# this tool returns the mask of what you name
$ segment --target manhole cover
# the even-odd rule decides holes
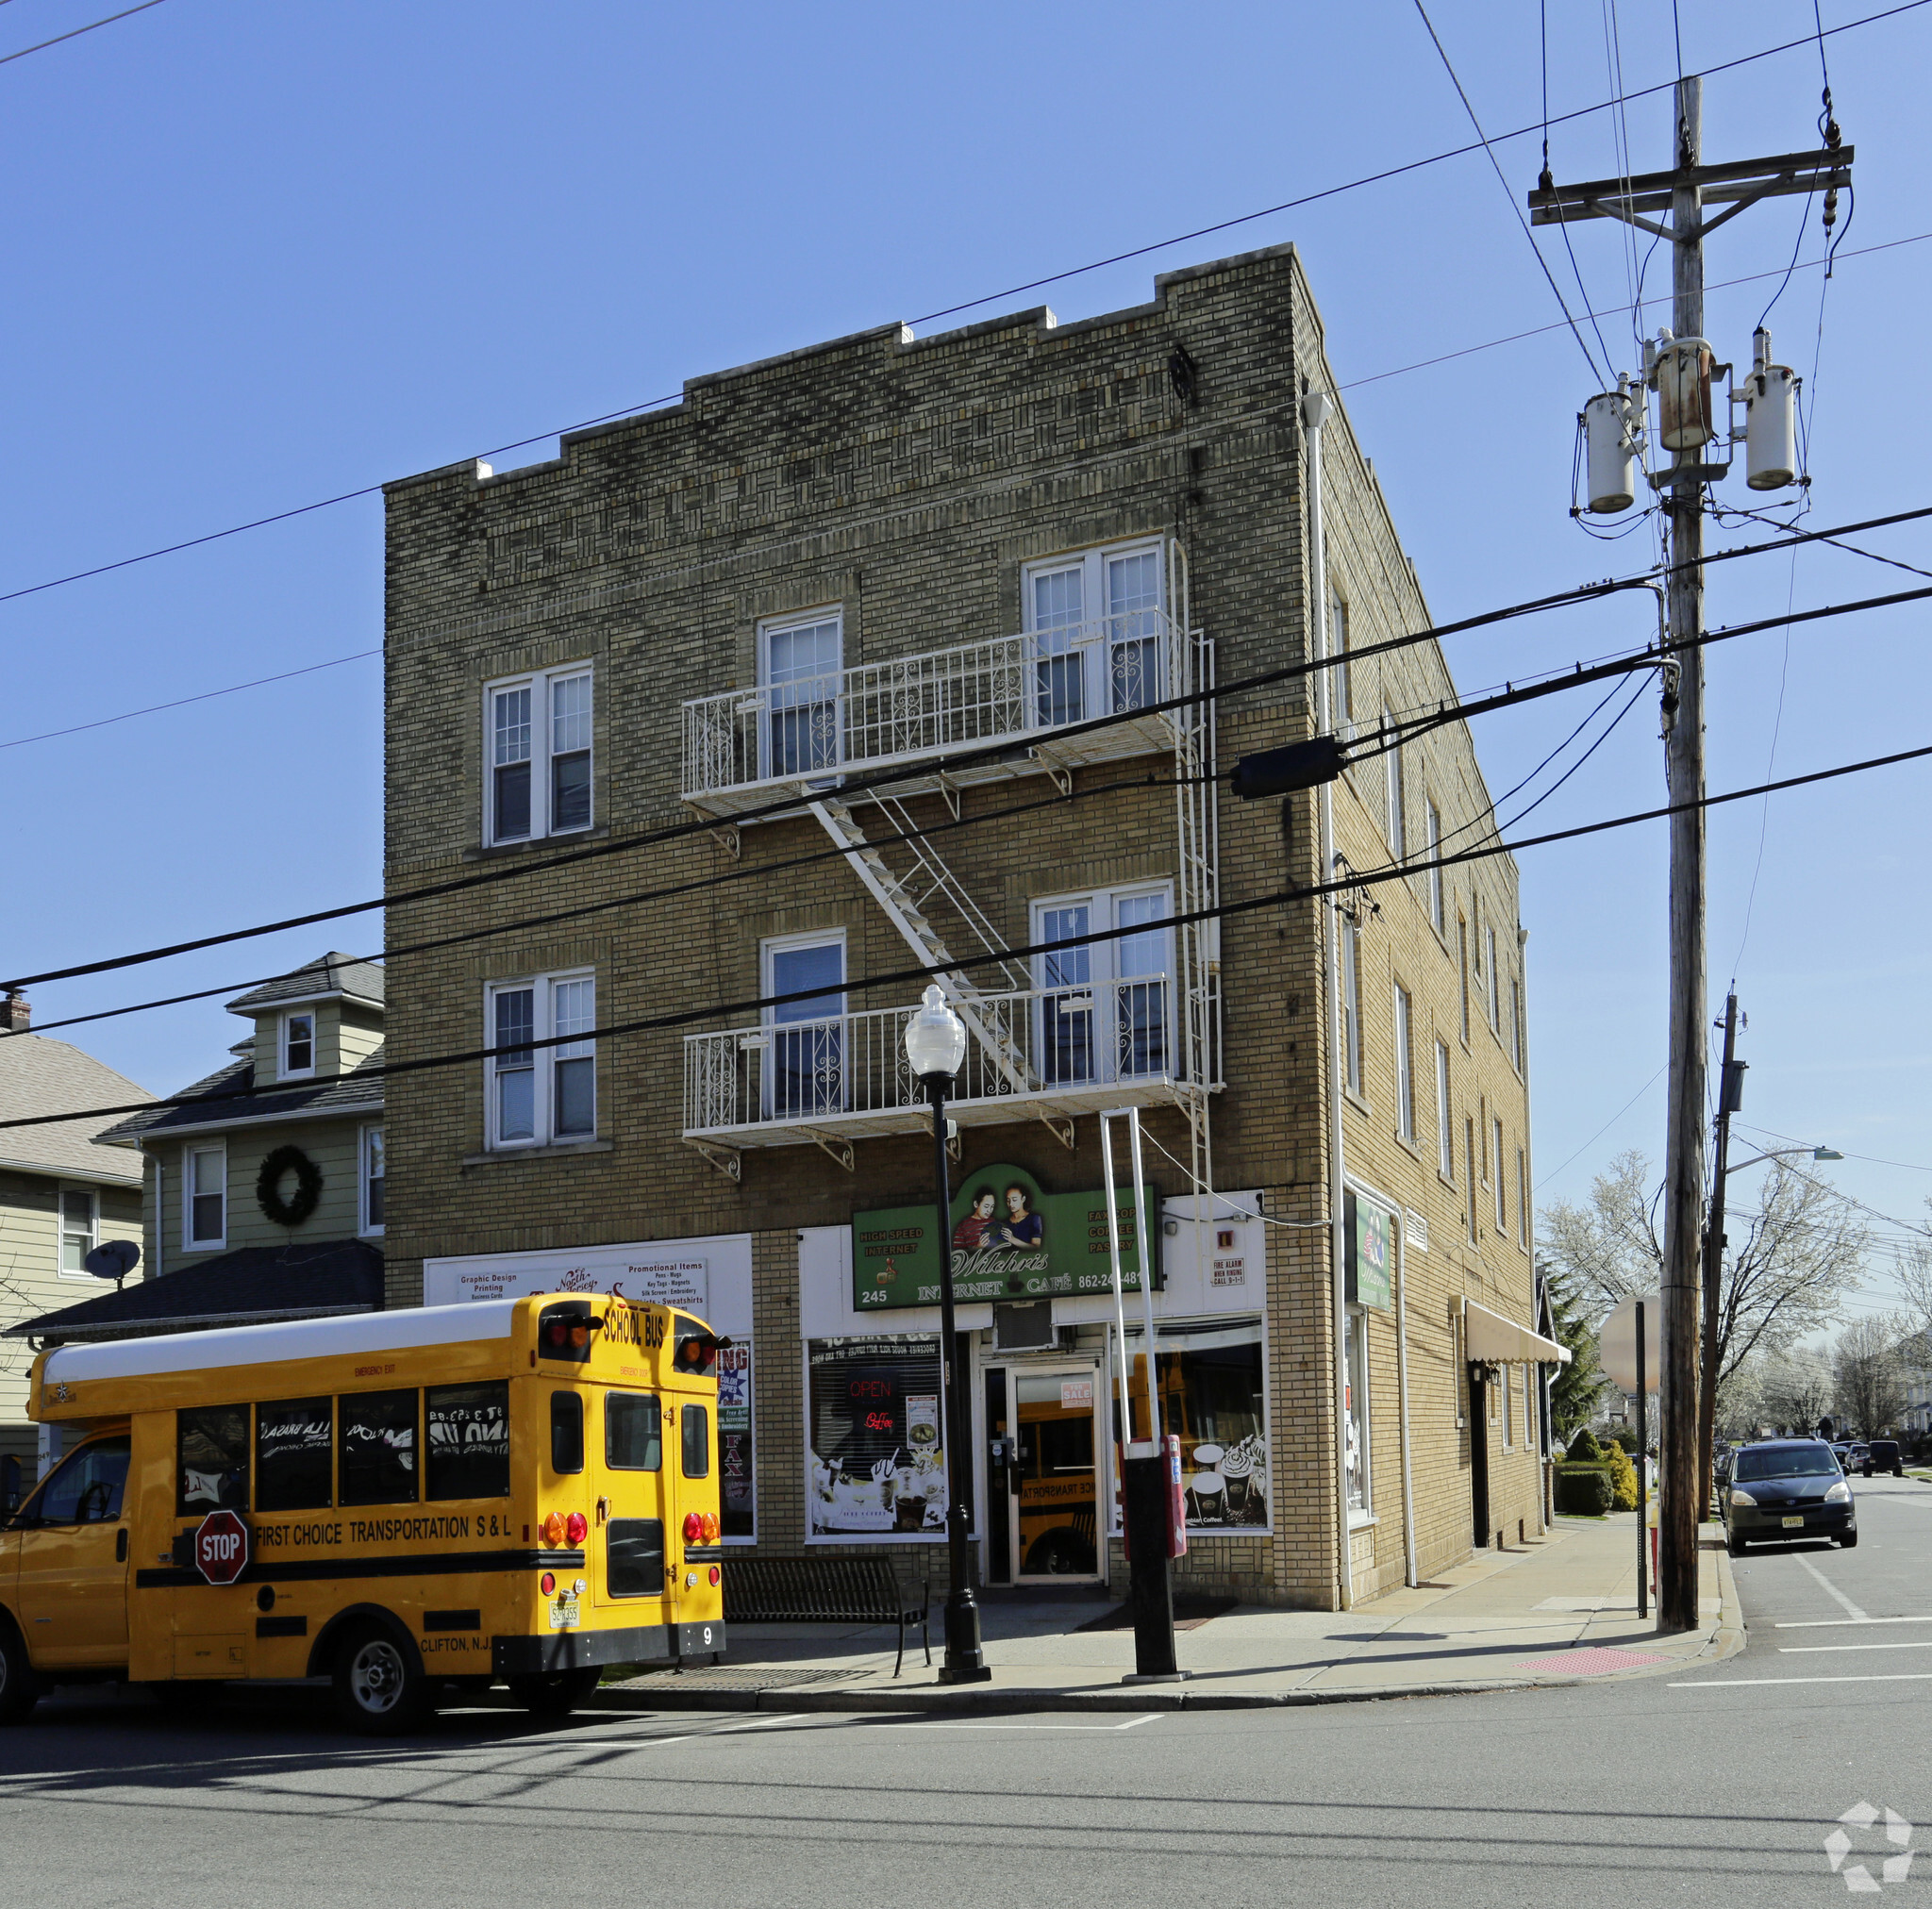
[[[1521,1662],[1517,1668],[1529,1671],[1587,1676],[1602,1674],[1669,1661],[1663,1654],[1639,1652],[1598,1647],[1585,1647]]]

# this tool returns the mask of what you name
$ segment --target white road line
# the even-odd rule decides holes
[[[1904,1673],[1777,1678],[1723,1679],[1672,1683],[1666,1687],[1697,1689],[1754,1686],[1905,1681],[1932,1681],[1932,1672],[1923,1673]]]
[[[1868,1615],[1802,1554],[1795,1559],[1852,1618],[1863,1621]]]
[[[1910,1641],[1864,1644],[1846,1644],[1805,1647],[1778,1647],[1781,1654],[1802,1654],[1856,1651],[1870,1651],[1923,1648],[1932,1648],[1932,1639],[1915,1639]]]
[[[999,1730],[1024,1730],[1095,1732],[1117,1733],[1157,1720],[1159,1713],[1149,1713],[1114,1725],[1086,1725],[989,1721],[938,1721],[891,1722],[891,1727],[906,1729],[918,1728]]]
[[[712,1734],[721,1735],[775,1726],[804,1719],[805,1712],[759,1718],[749,1722],[724,1726]]]
[[[1867,1617],[1854,1618],[1824,1620],[1797,1620],[1777,1622],[1773,1628],[1838,1628],[1857,1624],[1932,1623],[1932,1616]]]

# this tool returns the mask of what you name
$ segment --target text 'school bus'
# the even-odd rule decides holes
[[[589,1695],[605,1666],[711,1658],[724,1647],[715,1425],[717,1337],[693,1318],[617,1298],[541,1296],[54,1349],[35,1361],[29,1414],[84,1434],[0,1533],[0,1718],[24,1716],[45,1684],[126,1678],[170,1697],[194,1695],[217,1680],[328,1678],[345,1719],[365,1731],[397,1732],[422,1720],[442,1685],[478,1690],[502,1682],[531,1710],[558,1714]]]

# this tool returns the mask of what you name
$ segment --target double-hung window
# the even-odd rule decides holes
[[[1505,1144],[1503,1121],[1499,1118],[1493,1120],[1493,1165],[1496,1229],[1499,1235],[1507,1235],[1507,1175],[1505,1170]]]
[[[222,1248],[225,1239],[225,1149],[220,1145],[187,1149],[183,1161],[184,1249],[205,1250]]]
[[[1430,920],[1438,934],[1445,932],[1445,900],[1442,870],[1438,866],[1429,870],[1427,879]],[[1431,798],[1426,803],[1425,816],[1427,858],[1433,862],[1438,860],[1441,855],[1442,836],[1441,816],[1439,805]]]
[[[837,1113],[851,1104],[846,1062],[843,934],[822,934],[766,941],[763,950],[763,993],[781,998],[764,1011],[764,1062],[761,1099],[765,1118],[781,1119]]]
[[[1035,903],[1033,914],[1035,942],[1075,941],[1081,945],[1051,950],[1036,957],[1035,977],[1040,995],[1034,1032],[1040,1075],[1050,1086],[1158,1076],[1174,1072],[1171,897],[1165,886],[1108,891]],[[1107,930],[1130,930],[1109,940],[1086,941],[1081,938]]]
[[[1415,1138],[1415,1104],[1411,1046],[1411,1000],[1407,990],[1397,984],[1393,989],[1397,1135],[1402,1139],[1412,1144]]]
[[[1358,925],[1345,914],[1341,921],[1341,1030],[1347,1091],[1360,1097],[1363,1091],[1363,1038],[1359,936]]]
[[[1487,970],[1487,1004],[1489,1020],[1492,1030],[1500,1036],[1500,983],[1497,961],[1497,938],[1493,926],[1485,929],[1485,954]]]
[[[1027,566],[1023,580],[1026,631],[1031,639],[1034,722],[1045,727],[1142,707],[1166,694],[1164,657],[1165,615],[1162,548],[1158,540],[1046,560]]]
[[[809,615],[768,622],[759,629],[758,662],[764,720],[759,741],[761,776],[780,777],[836,768],[842,757],[842,611],[819,609]]]
[[[59,1272],[63,1275],[87,1275],[86,1258],[97,1244],[98,1201],[93,1190],[86,1188],[63,1188],[59,1195],[60,1227]]]
[[[1521,977],[1512,977],[1510,984],[1510,1007],[1509,1014],[1511,1060],[1518,1072],[1522,1074],[1524,1066],[1523,986]]]
[[[1350,657],[1351,638],[1349,606],[1345,599],[1338,592],[1331,594],[1329,608],[1329,655],[1337,659],[1330,671],[1331,727],[1336,734],[1345,739],[1353,735],[1354,702]]]
[[[303,1011],[285,1014],[281,1025],[282,1038],[279,1071],[280,1078],[302,1078],[313,1075],[315,1065],[315,1029],[313,1013]]]
[[[1439,1038],[1436,1043],[1436,1084],[1439,1138],[1439,1170],[1443,1178],[1453,1182],[1455,1175],[1455,1154],[1450,1096],[1450,1054],[1447,1043]]]
[[[592,671],[580,665],[489,686],[485,697],[486,838],[493,843],[512,842],[586,829],[592,821]]]
[[[493,1052],[489,1061],[489,1144],[493,1148],[511,1148],[594,1138],[597,1124],[594,1039],[588,1038],[596,1025],[595,981],[589,973],[541,976],[491,985],[487,993],[488,1038]]]
[[[384,1128],[378,1124],[363,1127],[360,1136],[360,1233],[367,1236],[383,1234],[385,1225],[386,1159]]]
[[[1407,859],[1406,818],[1406,783],[1401,747],[1389,748],[1386,757],[1386,836],[1393,860],[1399,861]],[[1384,705],[1384,729],[1390,736],[1395,732],[1393,713]]]

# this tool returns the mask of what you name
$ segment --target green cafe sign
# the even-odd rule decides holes
[[[1108,1214],[1104,1190],[1046,1194],[1029,1173],[1011,1165],[992,1165],[967,1174],[950,1207],[955,1296],[958,1302],[1031,1299],[1108,1292],[1111,1288]],[[854,1309],[863,1311],[939,1304],[941,1270],[934,1207],[931,1204],[853,1214]],[[1140,1290],[1140,1240],[1152,1238],[1153,1284],[1159,1289],[1158,1194],[1148,1187],[1142,1225],[1135,1223],[1131,1186],[1123,1186],[1115,1193],[1121,1220],[1123,1286]]]
[[[1391,1276],[1393,1221],[1391,1213],[1350,1189],[1344,1196],[1346,1290],[1349,1301],[1370,1307],[1388,1311],[1391,1302]]]

